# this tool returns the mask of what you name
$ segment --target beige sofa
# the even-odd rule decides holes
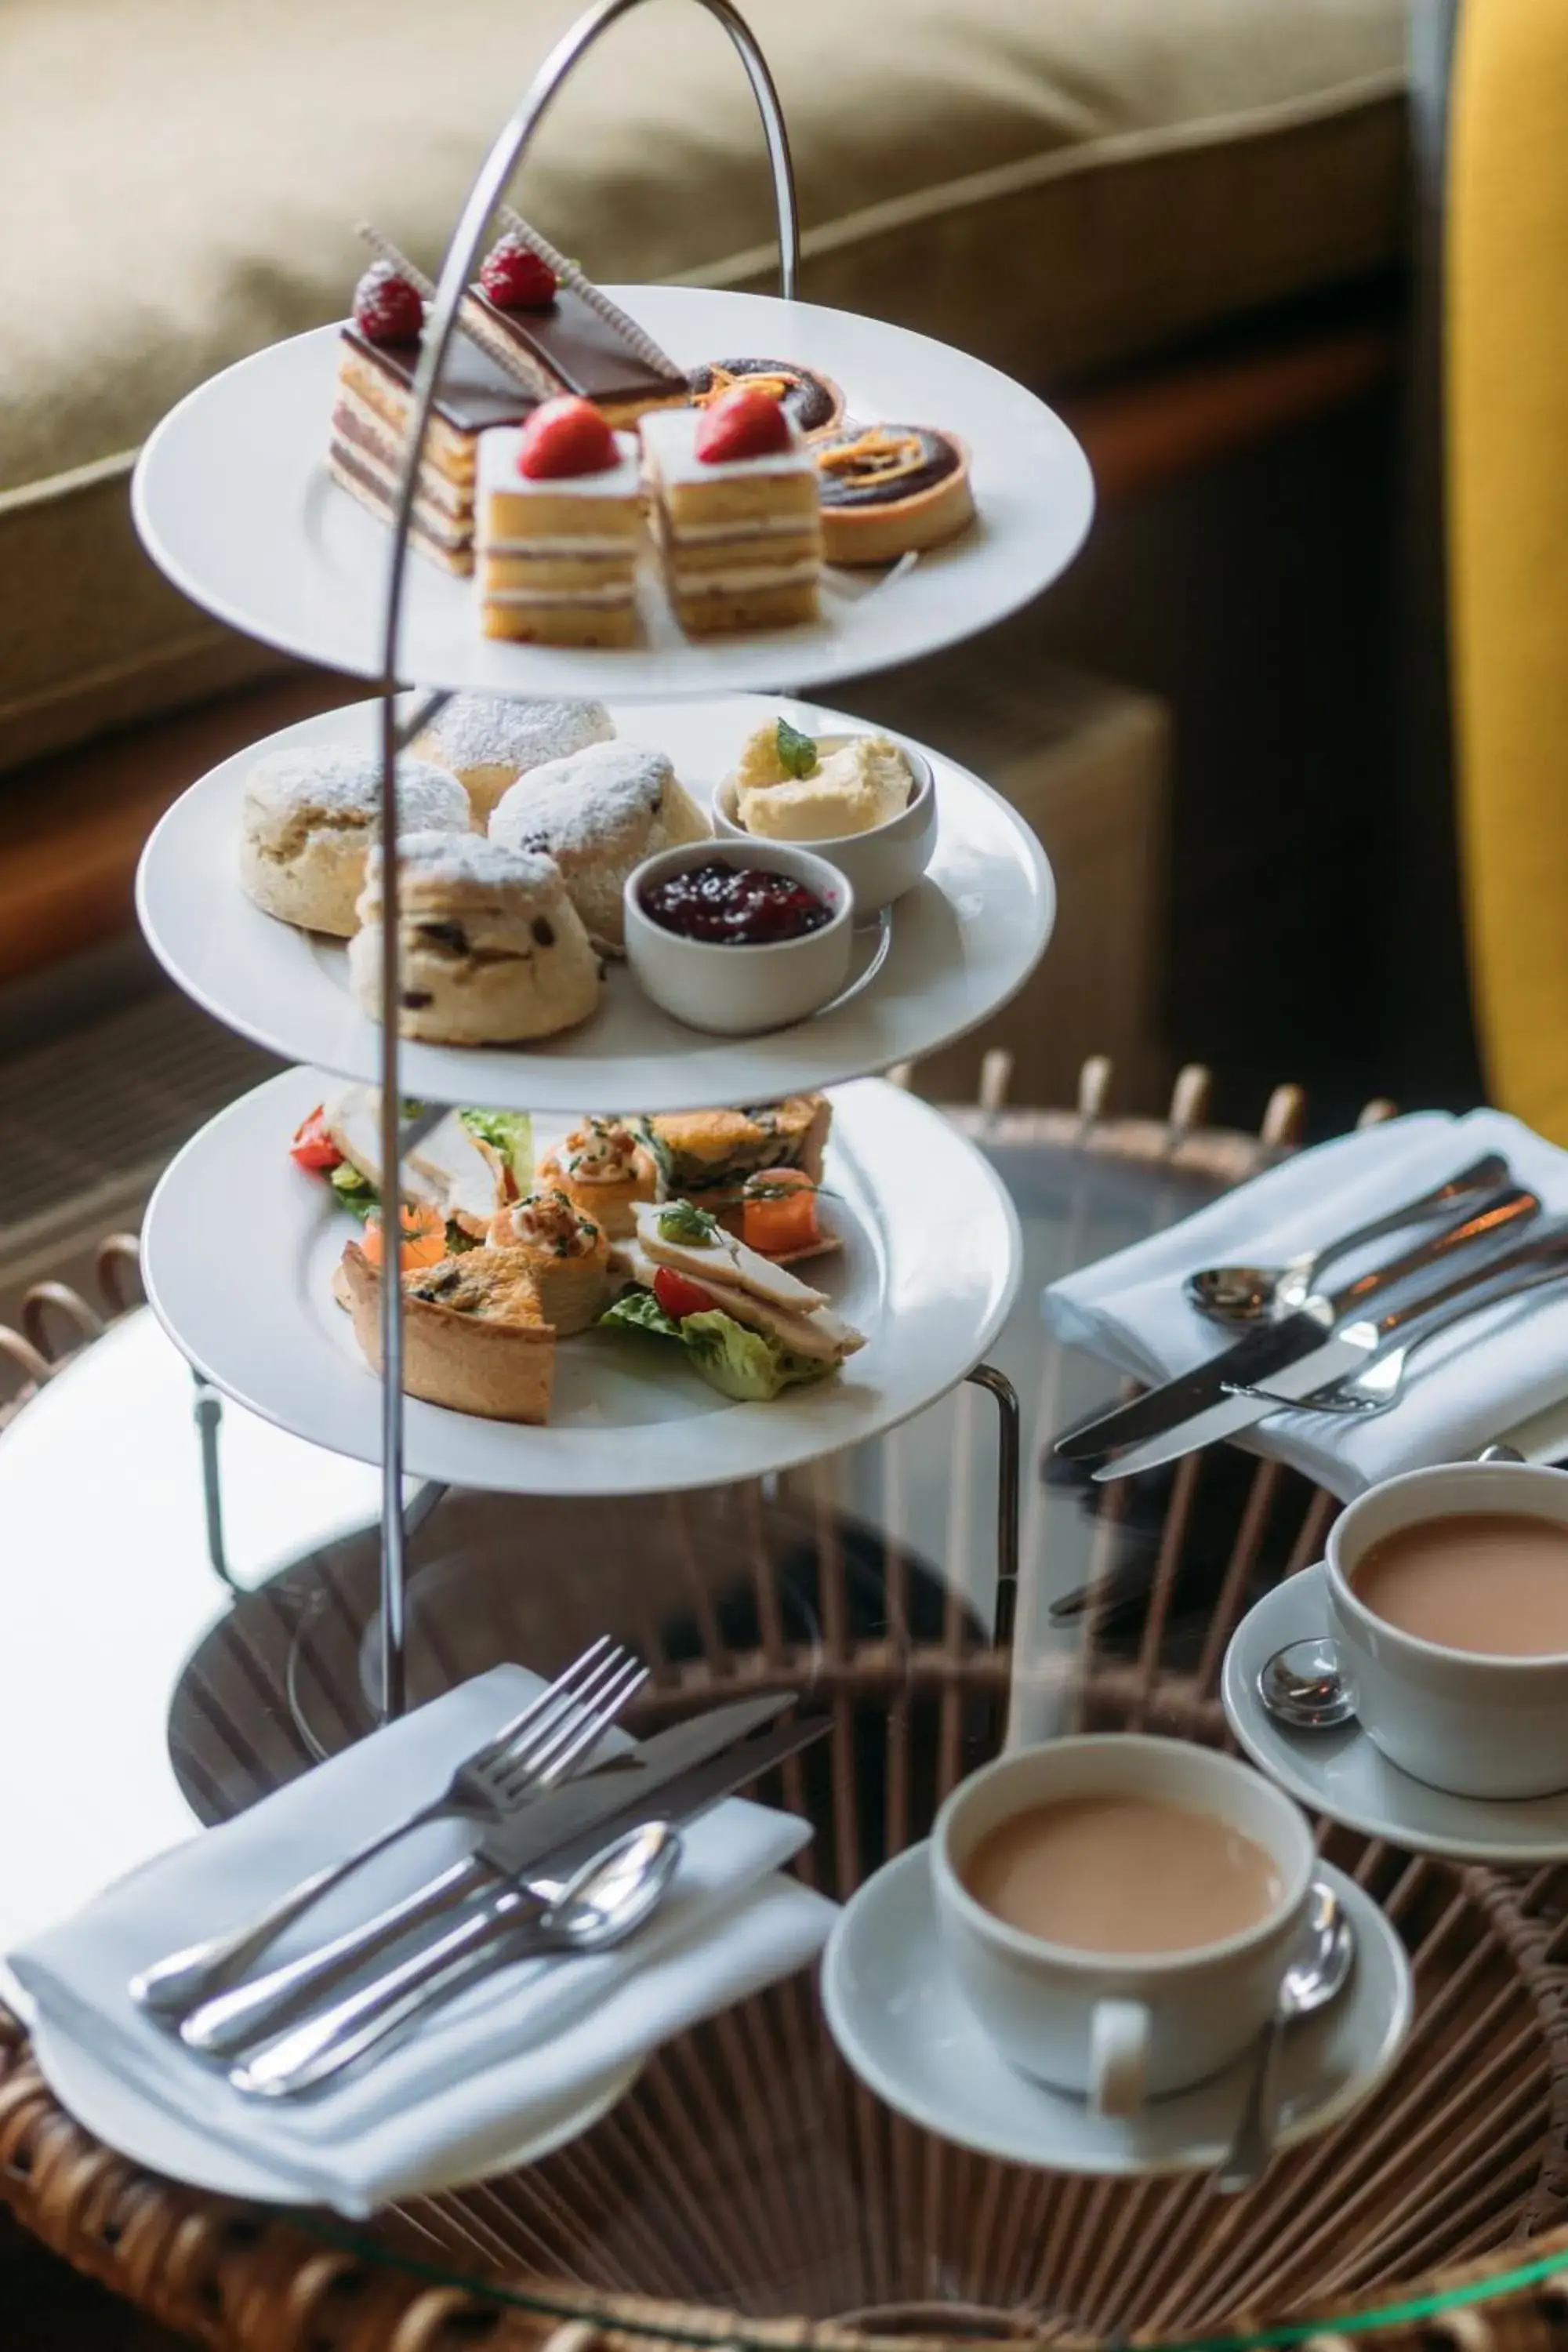
[[[8,0],[0,31],[0,181],[7,226],[0,395],[0,765],[10,765],[132,717],[179,705],[267,661],[207,622],[159,580],[134,545],[125,488],[139,442],[167,406],[213,371],[271,340],[340,314],[361,260],[352,225],[369,215],[427,264],[436,261],[479,157],[552,38],[576,13],[572,0]],[[749,0],[789,114],[806,229],[805,293],[949,337],[1039,384],[1145,355],[1197,329],[1386,266],[1404,240],[1404,0]],[[771,199],[752,99],[725,37],[698,7],[657,0],[610,34],[551,118],[521,196],[539,222],[602,278],[768,283]]]

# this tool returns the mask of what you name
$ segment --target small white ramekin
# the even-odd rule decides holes
[[[712,839],[668,849],[646,860],[628,877],[624,887],[626,952],[631,971],[647,995],[670,1015],[694,1028],[726,1035],[757,1034],[791,1024],[814,1013],[840,992],[848,979],[856,898],[850,881],[836,865],[796,845],[766,842],[746,834],[738,840]],[[796,939],[762,945],[710,942],[684,938],[654,921],[642,908],[640,893],[647,885],[679,871],[714,863],[783,873],[814,891],[832,910],[828,923]]]
[[[863,918],[892,903],[920,883],[931,859],[937,838],[937,807],[934,780],[930,761],[912,746],[891,737],[909,761],[914,779],[909,803],[898,814],[867,832],[827,840],[784,845],[746,830],[739,821],[737,791],[733,776],[725,778],[715,790],[710,812],[718,836],[762,846],[802,846],[828,860],[847,877],[853,887],[858,914]],[[856,739],[851,733],[836,733],[815,739],[822,754],[835,751]]]

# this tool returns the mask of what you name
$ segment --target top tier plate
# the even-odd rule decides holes
[[[491,641],[479,634],[472,582],[448,577],[415,551],[408,558],[400,672],[414,683],[532,695],[661,697],[824,683],[906,663],[984,629],[1032,599],[1067,566],[1085,537],[1094,505],[1089,467],[1067,426],[1034,394],[984,363],[930,339],[870,319],[780,299],[708,289],[643,287],[607,289],[683,366],[743,353],[790,361],[826,372],[842,386],[852,418],[943,425],[969,445],[978,519],[962,537],[883,586],[881,573],[830,571],[822,619],[809,626],[688,642],[665,614],[642,646],[621,649],[552,648]],[[331,325],[268,349],[203,384],[165,418],[143,449],[132,487],[136,524],[153,559],[185,594],[236,629],[301,657],[363,677],[378,677],[389,534],[329,478],[325,462],[340,330]]]

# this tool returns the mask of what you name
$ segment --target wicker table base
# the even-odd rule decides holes
[[[1365,2329],[1400,2345],[1536,2346],[1568,2332],[1568,1869],[1513,1882],[1333,1832],[1324,1843],[1394,1919],[1415,1960],[1418,2010],[1413,2041],[1384,2092],[1330,2134],[1281,2158],[1247,2198],[1220,2200],[1202,2178],[1113,2184],[1013,2168],[963,2152],[891,2116],[837,2059],[808,1979],[773,1988],[661,2052],[608,2119],[548,2161],[456,2195],[412,2200],[363,2228],[237,2207],[151,2177],[91,2140],[56,2105],[13,2022],[0,2035],[0,2196],[40,2239],[149,2312],[229,2352],[452,2352],[476,2342],[577,2352],[596,2337],[860,2347],[874,2339],[1087,2343],[1222,2336],[1267,2322],[1274,2342]],[[1311,1559],[1334,1506],[1296,1478],[1223,1454],[1110,1501],[1038,1486],[1029,1514],[1016,1651],[994,1648],[984,1580],[966,1550],[966,1451],[962,1419],[933,1444],[767,1496],[741,1489],[599,1518],[463,1496],[442,1507],[416,1606],[413,1660],[424,1695],[505,1655],[549,1667],[589,1626],[635,1639],[654,1668],[643,1727],[677,1716],[721,1687],[786,1685],[831,1708],[834,1736],[773,1792],[816,1822],[808,1871],[837,1895],[923,1832],[944,1791],[996,1744],[1006,1707],[1027,1727],[1136,1727],[1223,1741],[1215,1686],[1226,1638],[1255,1590]],[[363,1729],[374,1559],[364,1538],[347,1538],[237,1601],[196,1652],[172,1698],[171,1753],[194,1809],[216,1819]],[[993,1118],[983,1136],[1052,1249],[1107,1246],[1118,1215],[1169,1214],[1289,1139],[1288,1103],[1267,1146],[1200,1133],[1201,1099],[1190,1087],[1168,1123],[1104,1124],[1091,1098],[1078,1118]],[[1032,1297],[1012,1336],[1014,1371],[1039,1433],[1061,1414],[1063,1368],[1042,1361]],[[948,1515],[943,1543],[915,1540],[932,1525],[922,1474]]]

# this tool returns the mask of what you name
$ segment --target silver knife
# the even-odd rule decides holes
[[[385,1947],[494,1881],[532,1869],[559,1845],[586,1836],[592,1852],[603,1840],[605,1826],[629,1807],[647,1806],[670,1781],[772,1721],[797,1695],[776,1692],[709,1710],[654,1737],[632,1754],[535,1801],[510,1819],[489,1827],[471,1853],[377,1916],[321,1946],[254,1977],[199,2006],[180,2024],[180,2037],[190,2048],[215,2057],[230,2056],[281,2026]]]
[[[371,1982],[273,2041],[230,2074],[229,2080],[240,2091],[265,2097],[289,2096],[313,2087],[411,2025],[429,2008],[511,1958],[526,1957],[525,1933],[544,1908],[532,1888],[507,1884],[483,1905],[471,1906],[445,1934]],[[555,1880],[565,1879],[616,1837],[653,1818],[683,1830],[736,1790],[826,1734],[832,1717],[824,1716],[763,1733],[670,1782],[652,1810],[632,1804],[617,1818],[541,1857]]]
[[[1100,1484],[1162,1465],[1204,1445],[1252,1426],[1279,1411],[1279,1400],[1305,1401],[1362,1370],[1393,1343],[1412,1347],[1457,1321],[1568,1273],[1568,1215],[1545,1221],[1514,1248],[1400,1307],[1342,1326],[1308,1355],[1268,1375],[1268,1395],[1231,1395],[1097,1467],[1092,1475]]]
[[[1052,1441],[1055,1453],[1071,1461],[1088,1460],[1170,1430],[1225,1399],[1227,1387],[1268,1381],[1277,1387],[1284,1370],[1322,1346],[1325,1335],[1379,1294],[1445,1261],[1458,1250],[1501,1241],[1536,1215],[1541,1204],[1534,1192],[1509,1186],[1484,1196],[1467,1217],[1334,1292],[1310,1296],[1296,1311],[1247,1335],[1204,1363],[1128,1402],[1068,1430]]]

